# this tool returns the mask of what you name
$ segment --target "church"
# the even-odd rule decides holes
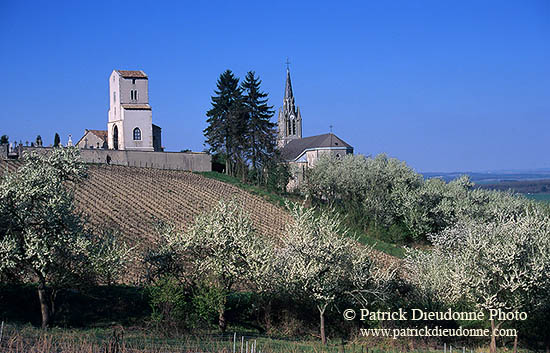
[[[312,167],[320,156],[324,154],[328,154],[339,157],[349,154],[353,154],[353,147],[331,132],[330,133],[307,137],[302,137],[302,118],[299,107],[295,103],[292,87],[289,67],[287,67],[287,72],[283,105],[278,114],[278,131],[277,144],[282,159],[289,164],[292,177],[286,189],[292,190],[297,187],[304,181],[306,169]]]
[[[152,109],[149,104],[148,85],[148,77],[142,70],[113,70],[109,78],[109,105],[107,130],[86,130],[84,135],[76,145],[81,148],[98,148],[116,150],[151,151],[162,151],[161,138],[161,128],[152,123]]]
[[[165,152],[161,142],[161,128],[152,122],[152,109],[149,103],[149,77],[141,70],[113,70],[108,79],[109,83],[109,105],[107,123],[107,130],[96,130],[86,129],[81,139],[75,145],[80,148],[80,158],[87,163],[120,165],[136,167],[193,171],[212,171],[211,156],[204,152]]]

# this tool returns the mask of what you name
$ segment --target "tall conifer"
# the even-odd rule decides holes
[[[59,147],[60,145],[60,137],[58,133],[55,133],[54,140],[53,148],[54,147]]]
[[[220,75],[217,84],[217,90],[214,91],[216,95],[211,97],[212,108],[206,114],[208,118],[207,121],[209,125],[204,131],[206,142],[210,147],[210,152],[216,152],[224,154],[226,158],[226,173],[230,175],[234,175],[236,170],[236,165],[239,160],[239,146],[242,141],[243,132],[245,127],[243,119],[242,98],[242,92],[239,86],[239,79],[235,77],[231,70],[227,70]]]
[[[276,137],[275,124],[270,121],[274,113],[272,106],[268,106],[267,94],[260,90],[261,81],[254,71],[249,71],[241,85],[243,93],[243,103],[246,114],[247,125],[246,128],[246,153],[251,165],[257,183],[261,183],[263,179],[263,172],[268,163],[273,159],[276,145]]]

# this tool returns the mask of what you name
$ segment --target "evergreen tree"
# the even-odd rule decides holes
[[[267,105],[267,94],[260,90],[261,81],[254,71],[249,71],[241,85],[241,88],[244,94],[243,101],[247,121],[246,128],[246,142],[247,140],[246,152],[247,156],[251,163],[251,167],[255,178],[255,182],[259,184],[264,181],[264,171],[269,162],[273,159],[276,145],[276,136],[275,125],[270,120],[274,113],[271,106]]]
[[[59,147],[60,145],[60,137],[58,133],[55,133],[54,142],[53,147]]]
[[[239,79],[235,77],[231,70],[227,70],[220,75],[217,84],[216,96],[211,97],[212,108],[206,113],[209,126],[203,131],[206,138],[206,143],[210,146],[209,151],[215,153],[220,153],[226,156],[226,174],[235,175],[239,164],[244,164],[242,149],[244,138],[244,133],[246,126],[243,112],[242,97],[242,92],[239,86]]]

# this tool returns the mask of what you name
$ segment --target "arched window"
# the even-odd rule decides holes
[[[141,131],[140,129],[136,127],[133,131],[133,139],[136,140],[141,140]]]
[[[118,150],[118,128],[115,124],[113,131],[113,148],[116,150]]]

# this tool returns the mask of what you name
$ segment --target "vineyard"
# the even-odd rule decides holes
[[[197,215],[212,208],[221,199],[232,199],[241,204],[252,220],[257,231],[266,236],[277,236],[284,230],[285,224],[290,218],[286,212],[258,197],[248,193],[236,187],[189,172],[117,166],[95,165],[89,167],[87,179],[79,185],[76,194],[78,208],[86,215],[92,225],[100,227],[110,227],[120,230],[128,242],[138,248],[155,245],[155,221],[164,221],[171,222],[182,228],[188,227]]]
[[[250,217],[257,231],[264,236],[277,237],[281,235],[291,218],[285,210],[265,200],[261,197],[247,192],[240,188],[223,182],[185,171],[167,170],[135,167],[100,165],[89,165],[87,178],[77,186],[75,195],[78,208],[87,218],[91,226],[97,229],[108,227],[120,231],[127,242],[139,250],[155,244],[156,231],[154,225],[156,221],[166,221],[171,222],[182,228],[188,227],[197,215],[210,209],[221,199],[228,200],[232,199],[241,204]],[[22,164],[18,161],[1,161],[0,166],[2,171],[12,171]],[[140,271],[136,270],[128,274],[127,282],[139,282]],[[394,261],[390,255],[378,253],[379,260],[386,262]]]

